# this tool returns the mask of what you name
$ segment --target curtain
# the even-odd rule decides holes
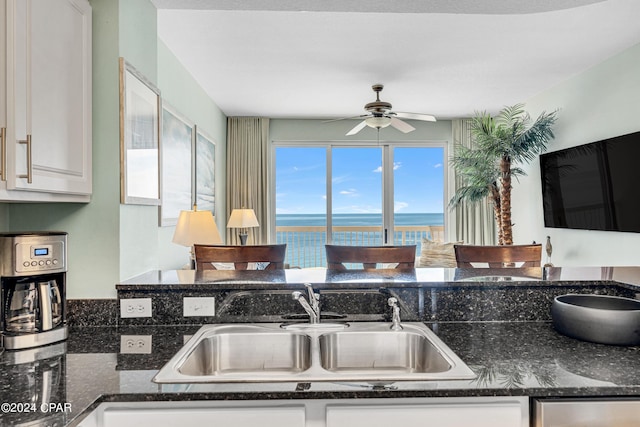
[[[456,222],[456,241],[462,241],[466,244],[483,245],[493,245],[497,244],[497,228],[491,203],[486,199],[485,201],[476,203],[463,202],[457,207],[455,212]],[[469,147],[473,146],[471,131],[471,119],[458,119],[452,121],[453,140],[454,145],[459,144]],[[456,172],[455,177],[455,186],[456,190],[462,186],[461,179]]]
[[[228,220],[233,209],[245,208],[254,210],[260,227],[246,229],[248,235],[247,244],[264,244],[268,243],[270,232],[270,223],[268,217],[270,211],[269,198],[270,185],[269,180],[269,119],[254,117],[229,117],[227,125],[227,166],[226,216]],[[240,245],[238,229],[227,229],[227,243],[233,245]]]

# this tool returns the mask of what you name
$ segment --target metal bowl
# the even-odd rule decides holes
[[[627,298],[603,295],[583,294],[567,294],[555,298],[552,304],[551,313],[554,327],[561,333],[571,337],[586,341],[605,344],[631,346],[640,345],[640,301]]]

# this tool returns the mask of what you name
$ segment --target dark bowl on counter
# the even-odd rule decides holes
[[[555,297],[551,309],[553,324],[556,330],[565,335],[578,339],[597,343],[613,345],[630,346],[640,345],[640,301],[633,299],[615,296],[588,294],[568,294]]]

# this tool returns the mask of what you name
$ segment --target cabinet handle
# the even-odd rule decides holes
[[[6,128],[2,127],[0,130],[0,153],[2,165],[1,163],[0,168],[1,166],[0,175],[0,181],[6,181],[6,166],[7,162],[6,157]]]
[[[16,177],[21,178],[27,178],[27,183],[32,184],[32,150],[31,135],[27,135],[26,140],[18,140],[18,144],[26,144],[27,154],[26,152],[27,164],[27,174],[21,174]]]

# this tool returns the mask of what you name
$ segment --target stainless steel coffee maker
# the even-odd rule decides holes
[[[41,233],[0,233],[0,271],[1,293],[0,330],[2,334],[2,347],[7,350],[15,350],[45,345],[66,339],[68,335],[66,323],[66,303],[65,294],[67,263],[66,245],[67,241],[67,232],[43,232]]]

